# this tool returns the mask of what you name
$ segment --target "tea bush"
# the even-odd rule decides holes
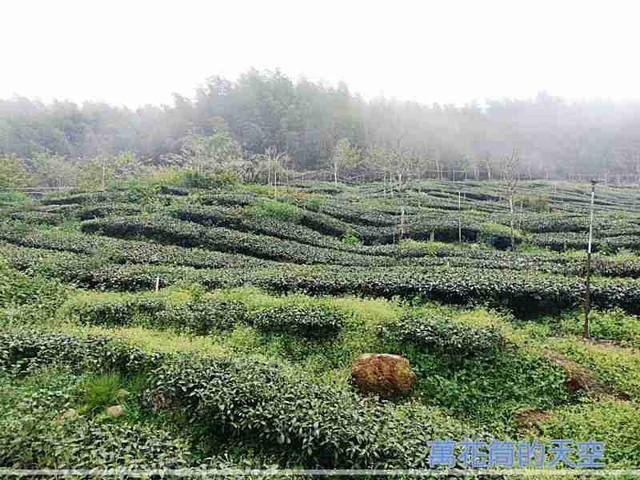
[[[153,390],[174,408],[183,409],[192,423],[199,424],[212,443],[223,439],[278,456],[282,465],[299,465],[324,468],[425,467],[429,438],[462,438],[471,432],[456,422],[424,407],[412,404],[397,407],[392,404],[360,398],[356,394],[325,385],[306,381],[272,365],[246,360],[207,359],[197,362],[187,359],[164,364],[151,374]]]
[[[384,332],[391,339],[396,341],[401,345],[409,345],[425,349],[433,353],[446,355],[456,360],[466,357],[493,357],[506,347],[507,342],[499,329],[495,326],[475,327],[457,323],[447,318],[438,316],[423,316],[413,313],[409,313],[389,325]]]
[[[336,310],[328,307],[308,305],[283,305],[257,311],[252,315],[251,322],[257,329],[275,333],[285,333],[310,338],[324,338],[336,336],[340,331],[344,323],[343,315]]]

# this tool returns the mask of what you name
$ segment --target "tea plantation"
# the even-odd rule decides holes
[[[0,200],[0,467],[33,468],[429,468],[430,441],[441,439],[537,441],[546,445],[553,439],[605,441],[605,466],[618,469],[640,466],[640,189],[597,186],[591,286],[590,339],[583,336],[586,249],[589,217],[589,185],[573,183],[521,182],[512,213],[501,181],[423,181],[394,192],[380,182],[348,186],[309,181],[275,188],[247,184],[201,189],[166,181],[132,181],[104,191],[50,194],[38,198],[6,192]],[[408,358],[416,379],[409,395],[388,400],[360,393],[350,380],[352,363],[363,353],[390,353]]]

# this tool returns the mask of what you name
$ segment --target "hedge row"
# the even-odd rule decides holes
[[[148,371],[148,396],[155,409],[180,409],[189,421],[197,426],[204,436],[214,443],[231,443],[279,458],[281,465],[314,467],[373,468],[427,468],[428,441],[435,438],[464,438],[475,433],[436,411],[414,403],[396,406],[391,403],[360,397],[352,392],[324,384],[313,383],[281,367],[256,361],[215,358],[173,357],[145,353],[121,342],[97,337],[79,338],[61,334],[21,334],[0,334],[0,367],[4,371],[29,371],[46,366],[64,366],[79,370],[138,372]]]
[[[0,333],[0,372],[23,373],[32,372],[42,367],[57,366],[67,367],[77,371],[89,370],[94,371],[114,371],[125,373],[145,371],[158,366],[163,358],[162,354],[150,354],[121,342],[100,336],[89,336],[82,338],[59,333],[44,333],[23,332],[19,333]]]
[[[282,306],[267,308],[259,311],[249,320],[257,329],[270,332],[291,334],[308,338],[325,338],[337,336],[344,324],[344,316],[338,311],[332,308],[323,306],[295,305],[282,305]]]
[[[191,266],[197,268],[231,268],[229,267],[269,265],[271,262],[244,255],[228,254],[196,248],[187,248],[171,245],[164,245],[140,241],[124,240],[86,235],[80,233],[39,230],[27,230],[0,224],[0,240],[18,246],[96,255],[106,262],[117,263],[166,264]]]
[[[363,247],[352,247],[327,236],[343,235],[350,231],[367,244],[377,243],[381,244],[392,243],[400,238],[401,230],[398,226],[388,226],[376,227],[345,224],[341,226],[327,221],[324,215],[303,210],[300,221],[302,225],[267,218],[257,219],[246,219],[223,208],[200,207],[192,205],[183,205],[171,211],[171,215],[179,219],[198,223],[203,225],[232,228],[236,230],[258,233],[322,247],[342,250],[357,251],[361,253],[379,253],[374,250]],[[433,239],[438,241],[451,242],[458,240],[458,218],[435,216],[431,218],[419,217],[408,220],[404,228],[404,238],[423,240]],[[510,230],[497,224],[479,223],[474,219],[465,218],[462,225],[463,242],[485,242],[498,248],[510,247]],[[516,242],[521,242],[520,235],[516,234]]]
[[[243,303],[237,301],[196,299],[178,303],[169,302],[164,298],[156,296],[130,297],[126,296],[106,299],[84,298],[77,299],[64,306],[64,313],[81,322],[93,325],[117,326],[140,325],[158,329],[170,328],[182,330],[199,335],[204,335],[212,331],[228,330],[240,323],[245,323],[265,332],[290,334],[303,337],[320,339],[336,336],[340,331],[344,323],[344,316],[338,311],[329,307],[309,305],[286,305],[267,308],[254,312],[248,312]]]
[[[565,233],[544,233],[531,235],[529,240],[535,245],[556,251],[577,250],[586,250],[588,242],[585,234],[567,232]],[[621,235],[610,237],[595,237],[592,242],[593,251],[617,251],[621,249],[640,250],[640,235]]]
[[[135,291],[154,288],[157,277],[161,286],[180,281],[189,281],[201,283],[211,288],[230,286],[253,285],[278,292],[302,291],[314,295],[322,294],[329,295],[353,294],[376,297],[434,300],[456,304],[484,303],[497,308],[509,308],[517,315],[523,317],[543,313],[553,313],[580,306],[583,298],[584,284],[580,278],[549,275],[537,272],[444,268],[425,269],[416,267],[365,268],[355,267],[347,269],[334,266],[283,266],[214,270],[206,269],[196,270],[185,267],[117,266],[93,267],[90,258],[79,256],[49,256],[44,263],[40,252],[16,252],[16,255],[7,255],[12,266],[61,278],[92,288]],[[595,279],[592,284],[592,305],[604,309],[619,307],[633,314],[640,314],[640,280],[618,280]]]
[[[87,193],[82,193],[58,195],[58,194],[44,197],[41,201],[42,205],[67,205],[78,204],[82,205],[87,204],[93,204],[120,201],[126,201],[127,196],[126,192],[85,192]]]
[[[217,227],[206,228],[198,224],[160,216],[151,217],[131,217],[98,219],[85,222],[81,225],[81,231],[122,238],[132,238],[143,237],[166,243],[175,244],[186,247],[202,247],[230,253],[239,253],[256,257],[294,263],[307,264],[322,263],[326,264],[371,266],[394,264],[391,259],[380,257],[362,255],[303,244],[287,240]]]
[[[14,220],[18,220],[29,223],[55,225],[61,225],[65,220],[65,216],[59,213],[43,211],[21,211],[19,212],[13,212],[9,214],[9,217]]]
[[[169,214],[181,220],[193,222],[207,226],[224,227],[247,232],[252,232],[325,248],[348,251],[360,251],[364,250],[346,244],[333,237],[322,234],[315,230],[302,225],[270,218],[247,219],[238,214],[234,214],[223,208],[217,207],[204,207],[192,205],[185,205],[169,211]]]
[[[499,328],[493,326],[477,327],[461,324],[444,317],[435,316],[425,317],[417,314],[409,313],[387,326],[383,332],[386,337],[394,340],[402,346],[412,346],[432,352],[439,355],[445,355],[456,360],[472,357],[493,357],[507,346],[507,342]]]
[[[332,202],[324,201],[326,202],[318,203],[311,201],[301,201],[298,205],[307,210],[326,214],[349,223],[370,226],[396,226],[398,219],[398,215],[374,211],[369,207],[364,206],[360,207],[353,204]]]
[[[361,398],[353,393],[323,384],[308,382],[277,367],[247,360],[208,359],[201,362],[189,360],[166,363],[152,373],[154,392],[169,405],[184,412],[191,422],[201,426],[212,442],[234,441],[281,458],[284,464],[326,468],[401,468],[426,467],[429,438],[462,438],[471,432],[454,421],[416,404],[400,406]]]
[[[83,207],[78,209],[74,214],[75,217],[81,220],[87,220],[97,218],[101,218],[109,216],[122,215],[133,215],[141,213],[142,210],[140,206],[130,203],[109,203],[107,204],[101,204]]]

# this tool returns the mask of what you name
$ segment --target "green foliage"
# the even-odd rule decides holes
[[[95,413],[115,404],[117,397],[117,393],[121,388],[121,381],[120,374],[95,374],[85,377],[79,387],[79,400],[82,405],[81,411]]]
[[[606,399],[596,402],[588,402],[559,409],[552,412],[551,418],[542,423],[542,432],[545,437],[552,438],[596,439],[605,443],[606,447],[604,459],[607,468],[620,467],[635,468],[640,462],[640,424],[637,420],[640,416],[640,408],[637,403],[628,402],[612,399]]]
[[[78,371],[89,370],[95,371],[134,372],[143,371],[157,364],[161,356],[154,354],[145,354],[140,350],[122,343],[101,336],[89,336],[82,338],[56,333],[38,333],[24,332],[22,333],[0,333],[0,372],[19,372],[26,373],[33,372],[43,367],[61,367],[70,368]]]
[[[590,334],[592,338],[604,340],[612,340],[634,347],[640,347],[640,318],[628,315],[620,309],[615,309],[603,312],[596,310],[590,312]],[[560,323],[554,326],[556,330],[563,334],[582,335],[584,327],[584,314],[581,312],[571,312],[560,317]]]
[[[440,316],[426,316],[414,313],[410,313],[405,315],[385,328],[384,333],[390,340],[398,342],[402,346],[413,346],[440,355],[445,355],[455,363],[466,357],[493,357],[503,350],[507,344],[506,340],[499,329],[494,326],[490,326],[478,328],[462,324]]]
[[[159,425],[148,425],[137,423],[113,422],[105,423],[78,412],[70,416],[70,408],[75,407],[79,385],[85,385],[89,380],[64,371],[43,371],[19,381],[11,381],[10,377],[0,376],[0,403],[3,413],[0,423],[0,464],[23,469],[52,468],[81,468],[85,469],[126,467],[133,468],[179,468],[189,466],[193,461],[191,446],[185,439],[177,438]]]
[[[244,210],[245,215],[249,218],[258,219],[271,219],[295,223],[300,221],[302,213],[298,207],[292,204],[276,200],[268,200],[257,204]]]
[[[563,370],[540,356],[520,350],[510,350],[491,358],[465,358],[453,368],[447,360],[443,361],[437,355],[426,354],[410,350],[406,352],[410,359],[412,368],[418,375],[418,389],[426,402],[449,408],[458,415],[469,419],[472,424],[490,428],[498,437],[507,438],[513,436],[517,430],[513,420],[516,412],[528,408],[544,410],[569,401],[569,394],[565,386],[566,377]]]
[[[64,287],[55,281],[38,276],[30,277],[26,275],[8,267],[1,257],[0,259],[0,308],[16,307],[28,304],[37,304],[40,309],[46,312],[50,312],[55,309],[65,300],[66,294]]]
[[[354,246],[359,244],[359,240],[357,236],[352,232],[348,231],[344,234],[343,238],[343,242],[347,245],[349,245]]]
[[[30,185],[32,179],[24,161],[13,155],[0,155],[0,189],[17,189],[26,187]]]
[[[307,381],[274,366],[246,360],[207,359],[200,362],[186,359],[182,361],[166,363],[152,374],[154,390],[170,403],[186,413],[191,422],[198,423],[209,442],[219,442],[221,438],[232,439],[246,446],[277,455],[285,465],[317,466],[326,468],[351,466],[370,467],[425,466],[428,438],[461,437],[470,433],[467,429],[435,412],[413,403],[398,407],[361,398],[350,392]]]
[[[485,222],[480,227],[480,233],[485,243],[497,248],[505,249],[511,246],[511,232],[509,228],[501,224],[489,222]],[[522,240],[519,232],[515,231],[514,234],[514,240],[516,244],[520,243]]]
[[[171,327],[177,329],[182,329],[195,334],[203,335],[215,330],[228,330],[237,324],[245,321],[245,309],[243,303],[230,301],[215,301],[193,300],[185,303],[171,306],[158,314],[155,320],[151,325],[160,328]]]
[[[258,311],[253,315],[251,322],[257,329],[269,332],[290,334],[310,338],[324,338],[336,336],[344,324],[344,317],[335,309],[319,306],[311,306],[284,305]]]

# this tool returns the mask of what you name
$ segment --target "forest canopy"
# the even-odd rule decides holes
[[[342,83],[335,86],[302,79],[295,81],[280,72],[250,70],[233,81],[218,76],[208,79],[191,99],[175,94],[173,104],[134,109],[93,102],[78,104],[68,101],[41,102],[20,97],[0,100],[0,152],[3,170],[9,169],[17,180],[22,178],[18,163],[23,162],[26,170],[49,168],[63,180],[70,163],[102,169],[108,156],[110,169],[117,170],[115,159],[124,156],[127,169],[143,166],[189,166],[195,169],[234,167],[265,157],[284,159],[287,167],[298,171],[326,170],[334,180],[347,170],[379,179],[388,170],[414,177],[447,178],[451,171],[463,172],[473,178],[497,178],[503,162],[517,151],[519,174],[531,178],[561,178],[579,175],[603,177],[609,175],[631,181],[640,180],[640,104],[605,101],[571,102],[542,93],[529,100],[500,100],[462,106],[417,103],[384,98],[365,100]]]

